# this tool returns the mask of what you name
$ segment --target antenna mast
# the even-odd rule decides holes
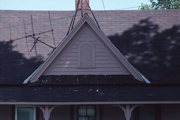
[[[26,24],[24,19],[23,22],[24,28],[24,32],[26,41],[26,46],[28,54],[29,54],[29,53],[28,40],[26,28]]]
[[[76,0],[75,4],[76,2],[76,5],[75,12],[73,17],[70,23],[69,28],[67,34],[67,36],[72,29],[73,29],[77,15],[77,12],[80,11],[81,11],[81,17],[83,17],[83,16],[86,12],[87,11],[89,10],[91,13],[95,21],[95,22],[99,28],[100,28],[100,27],[94,14],[90,7],[89,2],[89,0]]]
[[[11,35],[12,36],[11,24],[9,24],[9,31],[10,37],[9,35],[10,39],[11,41],[12,39]]]
[[[32,33],[32,37],[34,41],[34,45],[33,46],[30,50],[31,53],[32,51],[32,49],[35,48],[35,54],[37,57],[37,50],[36,45],[37,41],[39,38],[40,37],[36,38],[35,37],[34,27],[33,20],[33,16],[31,14],[31,23]]]
[[[34,26],[33,17],[31,14],[31,28],[32,34],[27,34],[27,32],[25,20],[23,20],[24,30],[24,32],[25,36],[23,37],[17,38],[12,40],[15,41],[23,39],[26,39],[26,45],[27,49],[29,48],[28,43],[28,39],[29,37],[33,39],[33,45],[29,51],[28,49],[28,54],[30,51],[31,53],[34,48],[36,50],[34,50],[35,52],[36,57],[38,55],[37,52],[37,47],[36,45],[38,42],[43,44],[53,49],[54,51],[55,47],[52,46],[41,40],[40,39],[40,35],[45,34],[51,32],[52,34],[52,35],[54,42],[54,46],[55,44],[55,39],[53,31],[54,31],[52,27],[51,19],[49,15],[49,17],[51,30],[43,31],[44,32],[35,33]],[[10,40],[11,38],[11,25],[9,25],[10,33]]]
[[[56,43],[54,35],[54,30],[52,26],[51,16],[50,11],[48,11],[49,19],[51,30],[52,37],[53,39],[54,47],[56,47]]]

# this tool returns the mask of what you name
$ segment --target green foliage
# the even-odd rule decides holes
[[[163,9],[180,9],[180,0],[150,0],[151,5],[150,3],[150,5],[147,4],[143,4],[143,2],[139,8],[141,10],[145,10],[156,9],[154,10]]]
[[[138,8],[141,10],[150,10],[151,9],[151,5],[145,4],[142,3],[140,7]]]

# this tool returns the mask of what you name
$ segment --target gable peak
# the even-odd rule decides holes
[[[78,7],[80,3],[80,2],[84,0],[78,0],[77,2],[76,9],[76,10],[72,19],[71,20],[70,25],[68,30],[67,35],[71,32],[69,31],[72,31],[73,27],[74,28],[77,16],[78,13],[82,14],[81,15],[81,19],[79,20],[80,22],[82,18],[86,18],[88,15],[90,19],[90,16],[87,14],[91,14],[91,15],[93,19],[93,20],[98,27],[100,28],[100,26],[94,14],[89,5],[90,4],[86,2],[88,1],[86,0],[83,1],[86,1],[85,3],[87,4],[86,7],[88,4],[88,9],[84,8],[83,10],[83,8],[79,9]]]

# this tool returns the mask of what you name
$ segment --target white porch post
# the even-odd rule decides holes
[[[130,120],[131,119],[132,111],[138,106],[140,105],[127,105],[123,106],[121,105],[117,105],[123,110],[125,117],[126,120]]]
[[[43,112],[43,116],[44,120],[49,120],[50,118],[51,113],[54,109],[56,106],[38,106],[41,110]]]

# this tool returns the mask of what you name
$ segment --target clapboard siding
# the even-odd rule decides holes
[[[56,68],[61,68],[65,66],[67,66],[73,68],[77,68],[77,66],[78,68],[77,63],[73,62],[66,62],[66,63],[65,65],[62,61],[61,63],[57,63],[56,66]],[[107,64],[105,63],[101,64],[96,64],[95,68],[117,68],[117,65],[116,64],[108,63],[107,61]],[[105,66],[104,64],[105,64],[107,65]]]
[[[96,72],[92,71],[87,71],[89,72],[84,71],[78,72],[79,71],[72,72],[74,71],[70,71],[70,73],[65,71],[60,71],[62,72],[57,71],[53,71],[53,72],[54,73],[50,72],[46,75],[119,75],[119,71],[110,72],[108,71],[100,71]],[[128,73],[126,74],[122,74],[125,75],[130,75]]]
[[[108,69],[110,69],[114,72],[115,70],[116,72],[121,71],[119,69],[115,68],[103,69],[105,68],[100,68],[96,69],[98,68],[92,69],[82,69],[78,68],[80,69],[72,67],[63,68],[59,69],[57,66],[56,68],[51,71],[57,71],[55,72],[67,70],[70,72],[72,71],[73,72],[77,72],[75,71],[80,72],[96,72],[101,71],[102,72],[103,71],[108,72],[112,72]]]
[[[55,68],[54,71],[56,68],[59,69],[67,68],[66,69],[68,68],[76,70],[79,69],[81,71],[83,70],[81,69],[85,70],[85,69],[89,71],[95,69],[93,70],[97,70],[98,67],[100,71],[101,68],[107,68],[115,69],[118,67],[114,65],[115,66],[109,65],[105,66],[101,64],[102,65],[97,65],[93,68],[88,68],[90,69],[85,68],[79,68],[81,67],[77,68],[79,67],[75,64],[70,64],[62,65],[63,64],[59,65],[53,68]],[[120,70],[118,69],[117,69],[118,71]],[[103,69],[103,70],[104,70],[105,69]],[[59,71],[60,71],[61,70],[59,70]]]
[[[90,27],[89,25],[85,24],[82,28],[68,44],[63,50],[56,58],[51,64],[48,68],[44,73],[44,75],[72,75],[70,74],[87,75],[91,74],[93,75],[97,75],[101,74],[106,75],[112,74],[110,75],[116,74],[114,75],[120,74],[125,75],[130,74],[129,72],[124,66],[112,53],[106,46],[98,36],[93,31]],[[80,68],[80,64],[79,60],[80,54],[80,45],[86,43],[93,45],[94,59],[95,66],[90,69],[88,68]]]

